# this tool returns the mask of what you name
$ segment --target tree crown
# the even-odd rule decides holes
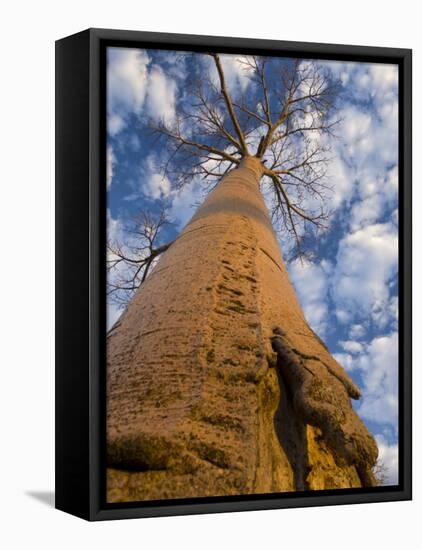
[[[296,243],[297,254],[302,255],[301,240],[306,231],[322,227],[329,214],[324,207],[325,194],[329,187],[326,178],[330,149],[330,139],[337,121],[333,117],[338,86],[329,73],[313,61],[247,56],[236,57],[249,84],[239,93],[231,93],[225,68],[225,56],[210,52],[207,56],[195,54],[190,55],[190,76],[183,95],[177,106],[175,120],[169,121],[163,118],[158,122],[149,122],[158,139],[166,141],[169,153],[161,167],[162,172],[178,189],[199,178],[207,190],[212,189],[224,175],[239,164],[245,156],[255,156],[262,164],[261,189],[268,203],[274,228],[292,235]],[[157,215],[142,213],[131,223],[127,232],[130,238],[124,243],[109,243],[108,270],[118,273],[118,277],[110,277],[109,294],[113,301],[123,306],[147,276],[159,256],[171,243],[159,245],[161,231],[168,222],[164,205]]]

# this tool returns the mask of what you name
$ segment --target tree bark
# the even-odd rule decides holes
[[[350,397],[357,398],[360,393],[306,321],[288,276],[259,186],[264,167],[256,157],[246,157],[236,169],[227,174],[207,198],[140,288],[116,327],[109,333],[107,349],[107,498],[108,502],[292,491],[296,490],[353,487],[374,484],[371,468],[378,454],[374,440],[351,407]]]

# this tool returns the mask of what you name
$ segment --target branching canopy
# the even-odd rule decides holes
[[[194,79],[185,95],[189,98],[183,102],[178,111],[176,120],[172,125],[163,121],[154,127],[158,133],[169,140],[173,148],[163,170],[181,187],[195,177],[201,177],[210,185],[239,163],[244,156],[251,155],[260,158],[265,166],[263,185],[270,193],[272,219],[276,227],[292,232],[299,246],[299,234],[297,228],[299,224],[322,226],[328,215],[324,208],[325,192],[327,188],[326,175],[329,158],[329,139],[337,122],[332,114],[338,86],[327,72],[312,61],[278,59],[252,56],[237,59],[250,82],[246,92],[232,98],[229,91],[221,57],[214,53],[209,55],[215,75]]]
[[[240,163],[243,157],[250,155],[260,158],[264,167],[261,189],[270,205],[274,228],[293,234],[299,251],[302,231],[308,227],[321,227],[328,215],[324,208],[327,180],[326,175],[329,158],[329,139],[337,122],[332,118],[338,85],[316,62],[290,59],[241,56],[238,60],[249,83],[243,92],[230,94],[222,57],[214,52],[206,56],[193,54],[192,59],[192,73],[197,74],[189,82],[178,107],[176,118],[171,124],[163,120],[153,127],[160,139],[168,140],[169,155],[161,169],[178,189],[196,178],[202,178],[205,187],[215,186],[223,175]],[[115,302],[124,304],[137,287],[144,281],[158,257],[170,244],[157,246],[161,228],[168,222],[164,210],[155,220],[143,212],[130,230],[132,244],[109,243],[108,267],[113,276],[109,277],[109,296]],[[205,68],[204,58],[209,63]]]

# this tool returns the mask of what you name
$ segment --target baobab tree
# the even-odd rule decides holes
[[[127,309],[108,333],[107,416],[108,500],[118,501],[277,492],[375,485],[372,470],[378,455],[375,441],[350,404],[361,396],[359,390],[307,322],[285,268],[276,232],[291,234],[299,254],[303,253],[301,240],[306,231],[317,231],[326,223],[327,168],[330,158],[329,144],[336,124],[335,111],[336,83],[316,62],[248,57],[238,59],[253,84],[253,91],[236,98],[230,94],[221,57],[213,53],[208,56],[213,74],[204,74],[203,55],[196,63],[197,76],[188,87],[174,123],[162,121],[154,129],[169,152],[162,169],[177,189],[200,177],[209,195],[173,243],[159,243],[160,230],[166,222],[166,215],[139,219],[132,225],[135,237],[130,243],[109,243],[109,269],[126,266],[122,280],[110,279],[109,292],[118,300],[129,301]]]

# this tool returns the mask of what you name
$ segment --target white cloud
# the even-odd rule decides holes
[[[142,191],[146,196],[156,200],[159,199],[165,199],[169,206],[168,214],[170,218],[176,222],[181,230],[194,214],[199,204],[203,199],[203,183],[199,181],[194,180],[189,184],[184,185],[181,189],[173,189],[171,182],[161,171],[159,167],[159,159],[152,154],[147,157],[142,171],[141,182]]]
[[[348,341],[339,342],[340,346],[347,352],[351,354],[357,354],[362,353],[363,349],[364,349],[362,344],[358,342],[350,340]]]
[[[335,118],[342,120],[334,132],[342,138],[335,144],[334,153],[335,160],[329,168],[334,195],[331,200],[335,209],[345,200],[360,198],[360,202],[353,204],[351,220],[350,221],[352,230],[380,221],[388,206],[393,206],[397,201],[398,178],[397,174],[398,152],[398,76],[397,65],[331,62],[320,62],[324,66],[329,67],[335,77],[339,78],[344,87],[343,103]],[[394,168],[388,171],[393,163]]]
[[[376,314],[380,312],[384,315],[388,315],[389,293],[389,281],[397,273],[398,251],[398,238],[396,228],[391,224],[374,224],[347,235],[340,241],[337,259],[331,284],[331,293],[344,320],[350,321],[354,317]]]
[[[166,176],[158,173],[152,173],[147,177],[147,181],[145,187],[144,185],[144,190],[146,194],[155,199],[158,199],[166,197],[169,195],[171,188],[170,182]]]
[[[336,319],[342,324],[346,324],[351,322],[352,318],[352,316],[351,312],[346,310],[339,307],[338,306],[335,310]]]
[[[398,175],[397,164],[387,171],[383,170],[376,174],[371,170],[361,170],[358,174],[358,193],[362,200],[358,200],[354,203],[351,211],[350,222],[351,229],[355,230],[378,221],[393,207],[397,204],[398,194]],[[395,218],[393,213],[391,214],[392,222]]]
[[[337,361],[345,370],[349,372],[354,370],[356,369],[356,365],[354,361],[354,359],[351,354],[345,353],[337,353],[333,355]]]
[[[162,120],[166,123],[173,123],[175,116],[175,110],[177,86],[175,80],[166,77],[161,67],[155,64],[151,69],[149,75],[147,95],[147,107],[151,116],[156,120]]]
[[[171,192],[171,183],[167,176],[161,173],[158,167],[158,162],[156,156],[152,154],[147,157],[142,174],[142,191],[147,196],[154,199],[163,199],[168,197]]]
[[[398,69],[397,65],[379,64],[368,64],[368,70],[371,77],[370,85],[375,89],[372,93],[373,95],[397,90],[398,82]]]
[[[353,92],[354,100],[367,100],[371,98],[383,99],[385,95],[389,95],[397,92],[398,86],[398,69],[397,65],[371,63],[351,62],[329,61],[331,62],[320,62],[320,64],[329,67],[335,77],[340,79],[344,86],[351,83],[354,85]]]
[[[121,241],[122,237],[122,226],[120,220],[113,218],[109,209],[107,209],[107,236],[108,240],[115,242],[117,241]]]
[[[188,68],[186,62],[190,55],[189,53],[184,52],[172,51],[168,50],[166,51],[161,51],[158,59],[158,63],[160,63],[160,59],[164,60],[165,71],[168,76],[174,78],[179,81],[185,81],[188,77]]]
[[[328,176],[331,186],[332,192],[328,195],[329,207],[336,210],[341,204],[349,199],[353,193],[354,189],[353,174],[351,170],[341,158],[340,151],[336,151],[334,157],[328,167]]]
[[[392,296],[390,300],[389,307],[388,305],[390,315],[392,319],[396,324],[397,327],[399,313],[398,306],[398,296]]]
[[[107,149],[107,161],[106,172],[107,190],[110,188],[112,181],[113,176],[113,172],[116,161],[112,146],[108,144]]]
[[[301,304],[306,318],[314,330],[321,335],[325,334],[328,315],[327,295],[328,285],[327,275],[332,267],[326,262],[316,264],[306,260],[296,259],[288,265],[290,277],[298,293]]]
[[[397,437],[398,399],[398,332],[393,332],[372,339],[368,344],[354,341],[339,342],[344,352],[333,354],[337,361],[349,372],[359,373],[361,381],[362,398],[355,406],[360,416],[369,421],[382,425],[386,434],[389,433],[389,439]]]
[[[379,452],[378,460],[383,466],[385,479],[382,485],[394,485],[398,484],[398,471],[399,465],[398,448],[398,444],[389,444],[383,435],[379,434],[375,436]]]
[[[326,207],[336,210],[344,203],[356,198],[357,190],[362,200],[367,199],[360,207],[356,205],[354,212],[353,228],[357,228],[366,223],[374,223],[383,212],[385,205],[397,200],[398,124],[397,95],[397,82],[392,77],[395,67],[388,66],[374,67],[376,81],[372,83],[371,65],[365,64],[344,64],[331,62],[326,65],[350,87],[353,82],[353,98],[368,102],[368,105],[352,103],[343,98],[343,103],[335,114],[333,121],[338,121],[333,131],[341,139],[327,142],[327,137],[318,137],[322,145],[332,145],[332,159],[329,164],[327,174],[332,193],[327,194]],[[387,93],[382,77],[385,67],[386,74],[385,81],[390,87]],[[393,164],[397,165],[388,174],[388,168]],[[379,197],[374,197],[374,193],[379,193]]]
[[[229,89],[239,88],[241,92],[244,92],[251,82],[251,77],[253,74],[253,69],[247,64],[248,56],[232,55],[221,55],[220,57]]]
[[[111,136],[115,136],[125,127],[129,114],[141,115],[146,107],[146,113],[156,120],[163,120],[168,123],[172,122],[175,116],[177,85],[174,79],[165,75],[161,67],[157,65],[150,66],[151,60],[145,50],[124,48],[108,48],[107,88],[108,131]]]
[[[389,170],[385,179],[383,183],[381,183],[384,192],[390,203],[392,202],[395,204],[398,198],[398,168],[397,163]]]
[[[124,48],[108,48],[107,88],[108,130],[111,135],[115,135],[123,128],[127,114],[131,112],[136,113],[140,113],[146,96],[148,79],[148,72],[147,68],[150,60],[147,54],[144,50]]]
[[[372,224],[378,220],[384,212],[384,202],[382,194],[375,194],[360,201],[356,201],[353,205],[350,216],[350,226],[353,232],[365,226]]]
[[[362,400],[359,410],[359,414],[366,419],[383,424],[389,424],[397,430],[398,400],[398,333],[394,332],[389,335],[374,338],[367,346],[365,352],[358,358],[357,367],[361,372],[364,385],[362,393]]]
[[[366,332],[365,328],[361,325],[359,324],[356,324],[352,325],[349,331],[349,338],[354,340],[363,338]]]
[[[370,145],[367,140],[368,135],[368,131],[370,128],[372,119],[370,115],[355,107],[350,107],[342,111],[342,117],[344,121],[342,125],[342,137],[346,139],[349,143],[349,151],[351,147],[361,147],[366,148]]]
[[[224,73],[226,83],[229,91],[232,97],[237,97],[246,91],[246,89],[252,84],[253,69],[245,63],[248,59],[247,56],[228,54],[220,54],[220,58]],[[213,59],[209,56],[202,58],[209,73],[210,78],[213,84],[219,89],[220,83],[218,73]]]
[[[202,163],[203,168],[211,173],[223,176],[228,167],[229,162],[225,161],[222,161],[218,158],[209,158]],[[224,150],[229,154],[233,153],[233,148],[229,146]]]
[[[114,136],[120,132],[123,128],[125,126],[125,122],[122,116],[119,115],[115,113],[111,112],[108,116],[107,121],[107,129],[108,133],[112,136]]]

